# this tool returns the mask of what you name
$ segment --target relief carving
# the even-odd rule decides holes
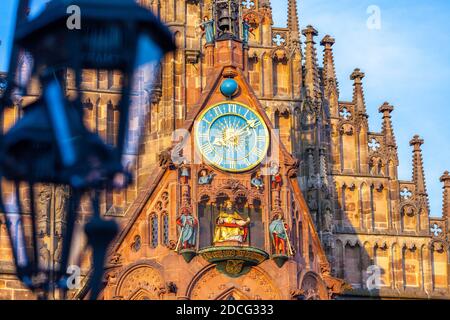
[[[52,193],[52,185],[43,185],[40,189],[38,193],[37,209],[37,231],[39,236],[41,237],[49,235],[50,231],[49,227],[50,219],[50,213]]]

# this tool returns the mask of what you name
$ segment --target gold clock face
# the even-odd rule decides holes
[[[207,162],[222,170],[232,172],[244,172],[252,169],[259,165],[265,158],[269,147],[269,131],[261,116],[247,106],[236,102],[224,102],[207,108],[200,116],[195,129],[197,147],[201,154]]]

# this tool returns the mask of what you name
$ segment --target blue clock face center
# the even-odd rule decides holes
[[[255,167],[262,162],[267,152],[269,144],[269,137],[268,130],[261,117],[256,113],[246,106],[238,103],[223,103],[218,105],[211,107],[202,113],[198,122],[196,131],[197,139],[197,144],[201,154],[209,163],[225,171],[237,172],[241,172],[249,170]]]
[[[249,126],[248,122],[244,117],[233,115],[229,115],[218,118],[210,127],[210,142],[220,154],[222,154],[226,160],[242,160],[249,155],[250,151],[255,147],[257,133],[255,129]]]

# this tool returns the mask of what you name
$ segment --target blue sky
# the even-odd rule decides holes
[[[340,84],[341,100],[352,100],[352,83],[348,77],[356,66],[360,68],[367,74],[364,83],[371,131],[379,131],[381,127],[381,117],[377,110],[385,100],[395,106],[393,120],[399,151],[400,166],[399,171],[400,179],[407,180],[411,179],[412,171],[411,165],[412,153],[408,143],[414,134],[418,134],[425,139],[424,152],[424,163],[432,215],[440,217],[442,206],[442,186],[438,180],[445,170],[450,170],[450,24],[447,19],[450,15],[450,1],[446,0],[321,0],[299,0],[299,10],[301,27],[311,24],[320,32],[317,43],[326,34],[332,35],[337,40],[334,47],[336,67]],[[7,63],[5,58],[9,45],[11,20],[15,0],[1,0],[0,5],[2,16],[0,20],[0,70],[5,71]],[[285,26],[287,18],[287,0],[272,0],[273,13],[276,26]],[[381,30],[369,30],[366,23],[369,18],[367,8],[372,5],[379,6],[381,15]],[[33,13],[37,12],[45,0],[34,0]]]
[[[366,73],[364,85],[370,125],[372,131],[381,131],[381,116],[378,112],[378,107],[386,100],[396,108],[392,115],[399,152],[399,177],[403,180],[410,180],[412,175],[412,153],[408,143],[415,134],[419,134],[425,141],[423,153],[432,216],[441,216],[442,208],[442,186],[439,179],[445,170],[450,170],[450,24],[448,20],[450,16],[450,0],[441,0],[298,0],[299,6],[300,24],[302,28],[309,24],[313,25],[319,32],[317,43],[328,33],[337,39],[334,46],[335,60],[340,86],[341,100],[351,100],[353,88],[349,76],[356,66]],[[272,0],[275,24],[279,26],[285,26],[287,18],[287,0]],[[379,6],[381,15],[381,30],[368,30],[367,23],[369,16],[367,10],[370,5]]]

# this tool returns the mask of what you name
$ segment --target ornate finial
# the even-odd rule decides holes
[[[396,148],[396,142],[394,134],[394,132],[391,120],[391,113],[393,112],[394,108],[394,107],[387,102],[380,106],[379,111],[379,112],[383,114],[383,122],[382,131],[385,137],[386,141],[386,145],[392,147]]]
[[[260,7],[267,8],[271,8],[271,1],[269,0],[260,0]]]
[[[332,94],[335,93],[335,103],[337,103],[339,92],[338,83],[336,75],[334,60],[332,47],[335,43],[335,39],[329,35],[327,35],[321,40],[320,44],[324,47],[323,64],[323,76],[325,87],[325,96],[330,100]],[[334,107],[337,110],[338,107],[335,104]]]
[[[440,181],[444,184],[443,189],[444,189],[443,194],[443,205],[442,210],[443,217],[449,219],[449,223],[450,221],[450,175],[449,171],[445,171],[443,175],[441,176]],[[449,229],[450,231],[450,225],[448,225]]]
[[[424,144],[424,140],[419,137],[421,136],[417,135],[416,134],[410,142],[410,146],[412,146],[414,147],[414,151],[421,151],[421,146]]]
[[[322,40],[320,44],[326,48],[324,49],[331,49],[331,48],[335,43],[335,39],[329,35],[325,35],[325,36]]]
[[[424,198],[426,202],[428,209],[428,202],[426,186],[422,154],[421,146],[424,144],[424,140],[417,135],[416,134],[410,142],[410,144],[413,148],[413,180],[415,184],[416,188],[416,193]]]
[[[384,114],[384,116],[390,116],[390,114],[394,109],[394,107],[387,102],[386,103],[385,101],[381,107],[380,105],[379,112]]]
[[[365,75],[359,68],[356,68],[353,72],[350,77],[350,79],[354,81],[354,85],[353,102],[355,103],[356,107],[356,108],[360,114],[366,115],[366,110],[364,94],[362,83],[362,79],[366,76]]]
[[[350,78],[352,80],[356,83],[354,84],[362,84],[362,80],[365,76],[365,73],[361,72],[362,71],[358,68],[356,68],[351,75]]]
[[[306,37],[307,41],[305,42],[313,42],[313,37],[318,35],[318,32],[313,26],[309,25],[304,29],[302,30],[302,34]]]
[[[450,175],[449,171],[445,171],[443,175],[443,176],[440,177],[440,182],[444,183],[444,187],[450,187]]]

